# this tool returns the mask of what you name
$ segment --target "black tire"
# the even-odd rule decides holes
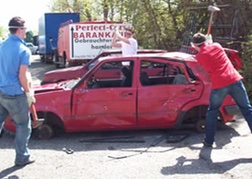
[[[44,124],[35,129],[35,135],[38,139],[45,140],[52,138],[54,134],[54,132],[51,126],[46,124]]]
[[[40,62],[43,63],[45,62],[45,56],[44,55],[40,55]]]
[[[195,130],[200,133],[204,133],[205,132],[206,122],[205,120],[202,119],[198,120],[195,124]]]

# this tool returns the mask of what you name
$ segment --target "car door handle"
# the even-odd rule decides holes
[[[193,92],[197,90],[193,87],[187,87],[182,91],[187,92]]]
[[[133,93],[131,92],[123,92],[119,94],[121,95],[119,96],[125,97],[133,95]]]

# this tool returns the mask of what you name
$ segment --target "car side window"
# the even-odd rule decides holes
[[[104,70],[117,69],[121,69],[122,67],[122,63],[120,62],[114,62],[110,63],[106,63],[100,68]]]
[[[162,62],[150,61],[142,60],[144,61],[141,61],[140,80],[142,86],[165,85],[180,84],[187,84],[188,82],[184,73],[184,72],[183,68],[182,68],[174,62],[175,63],[164,62],[163,64]]]
[[[123,64],[122,62],[124,61],[115,61],[111,62],[107,62],[105,63],[93,72],[93,73],[88,80],[88,89],[100,88],[129,87],[133,86],[132,85],[133,71],[133,62],[130,62],[128,66],[121,65]]]

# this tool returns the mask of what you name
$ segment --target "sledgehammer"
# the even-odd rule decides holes
[[[213,21],[213,16],[214,12],[220,11],[220,10],[217,6],[213,6],[212,5],[208,6],[208,11],[212,12],[211,13],[208,27],[207,35],[209,35],[211,32]]]
[[[37,128],[43,124],[43,121],[39,121],[36,110],[35,105],[33,102],[30,107],[30,110],[33,120],[32,128],[34,129]]]

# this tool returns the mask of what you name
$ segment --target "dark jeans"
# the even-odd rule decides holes
[[[222,88],[212,90],[211,92],[210,99],[210,104],[207,113],[206,118],[206,122],[205,141],[209,144],[213,144],[214,140],[215,133],[217,125],[217,119],[219,111],[219,109],[225,97],[225,96],[229,94],[234,99],[236,103],[239,107],[244,117],[247,122],[251,132],[252,132],[252,108],[245,88],[242,81],[238,81],[238,82]]]

